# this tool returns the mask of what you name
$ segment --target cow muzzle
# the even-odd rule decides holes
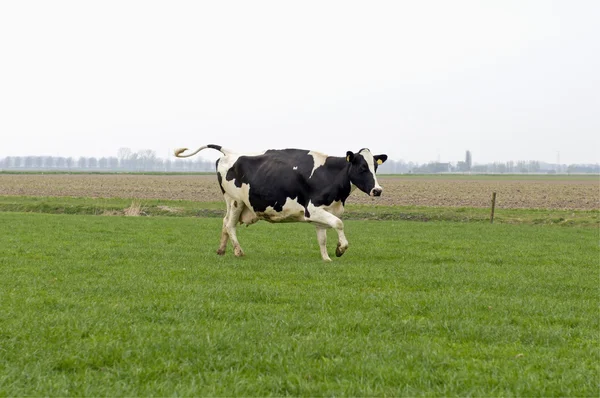
[[[381,196],[383,189],[379,187],[375,187],[377,188],[373,188],[370,193],[370,196],[375,197]]]

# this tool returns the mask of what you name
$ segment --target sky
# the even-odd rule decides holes
[[[600,1],[509,1],[277,1],[15,1],[0,1],[0,156],[48,155],[53,156],[116,156],[119,148],[152,149],[162,158],[170,157],[174,148],[218,144],[239,152],[254,152],[272,148],[307,148],[338,156],[367,147],[392,159],[417,162],[464,160],[465,150],[471,150],[474,163],[515,160],[535,160],[566,163],[600,163]],[[206,150],[200,156],[212,160],[218,158],[216,151]]]

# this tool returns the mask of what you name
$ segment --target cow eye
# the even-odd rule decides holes
[[[367,166],[363,164],[360,167],[360,171],[363,172],[368,172],[368,166]]]

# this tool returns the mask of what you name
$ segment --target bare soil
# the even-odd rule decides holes
[[[497,207],[502,208],[582,209],[587,210],[600,209],[600,185],[597,179],[542,178],[538,180],[502,179],[475,176],[468,179],[455,179],[451,177],[425,178],[396,176],[392,177],[380,176],[379,181],[384,189],[383,197],[371,198],[357,190],[349,198],[348,203],[365,204],[458,207],[490,207],[492,192],[497,192]],[[0,174],[0,195],[39,196],[105,197],[181,200],[208,202],[221,201],[222,196],[215,177],[210,175],[142,175],[120,174],[105,175],[67,174]]]

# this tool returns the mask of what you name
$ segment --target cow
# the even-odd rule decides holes
[[[327,229],[334,228],[339,236],[335,255],[341,257],[349,246],[344,233],[344,225],[340,217],[344,211],[345,202],[355,187],[373,197],[381,196],[383,190],[376,178],[377,167],[387,160],[387,155],[374,155],[366,147],[355,153],[348,151],[345,157],[330,156],[315,151],[295,149],[269,150],[256,154],[240,154],[216,145],[211,144],[203,146],[191,153],[184,155],[188,148],[175,149],[175,156],[181,158],[190,157],[207,148],[215,149],[224,155],[216,161],[217,180],[224,197],[227,208],[223,223],[220,245],[216,253],[224,256],[228,240],[232,242],[235,256],[243,256],[244,253],[237,239],[236,230],[237,223],[250,225],[260,220],[276,223],[281,222],[306,222],[314,224],[323,261],[331,261],[326,248]]]

